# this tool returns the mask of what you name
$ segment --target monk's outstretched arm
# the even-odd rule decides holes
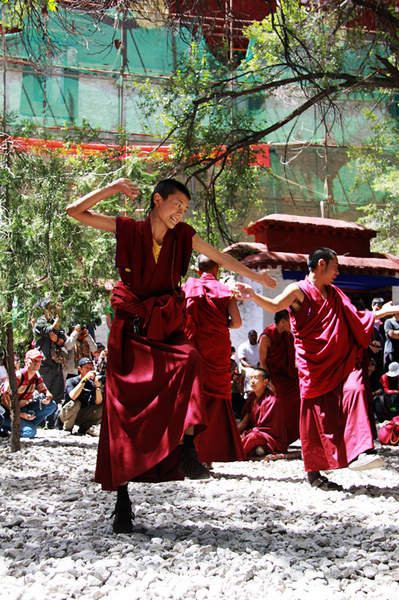
[[[297,284],[293,283],[288,285],[281,293],[274,298],[265,297],[255,292],[252,287],[246,284],[237,282],[235,286],[234,291],[238,300],[251,300],[268,312],[274,313],[286,309],[291,306],[294,308],[302,303],[304,299],[304,294]]]
[[[393,305],[392,302],[388,302],[383,305],[381,309],[375,311],[375,319],[378,319],[393,315],[399,313],[399,306],[397,305]]]
[[[140,193],[138,186],[126,178],[120,178],[97,190],[91,192],[71,203],[66,209],[68,215],[87,225],[91,226],[104,231],[115,233],[116,229],[116,217],[93,212],[90,209],[102,200],[108,198],[117,193],[123,193],[134,200]]]
[[[203,254],[221,266],[222,266],[231,271],[241,275],[259,283],[266,287],[274,288],[277,284],[276,280],[268,274],[268,270],[261,271],[257,272],[250,269],[244,265],[227,253],[222,253],[206,242],[196,234],[193,237],[193,248],[200,253]]]

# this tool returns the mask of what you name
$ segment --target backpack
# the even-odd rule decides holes
[[[378,438],[381,444],[387,445],[391,445],[396,446],[399,442],[399,416],[396,416],[390,421],[385,422],[380,429],[378,434]]]

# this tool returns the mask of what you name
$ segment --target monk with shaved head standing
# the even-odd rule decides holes
[[[262,297],[246,284],[237,284],[237,291],[243,299],[250,299],[266,310],[273,313],[286,309],[290,311],[291,326],[295,341],[296,362],[299,376],[301,401],[300,416],[300,436],[305,469],[311,485],[325,490],[340,489],[338,485],[321,475],[320,471],[348,467],[357,470],[382,466],[383,459],[372,453],[373,439],[367,412],[367,401],[361,364],[364,352],[368,347],[375,319],[398,312],[398,307],[388,303],[378,311],[358,311],[343,292],[332,283],[339,273],[337,254],[329,248],[317,248],[308,257],[309,275],[302,281],[288,285],[283,292],[274,298]]]

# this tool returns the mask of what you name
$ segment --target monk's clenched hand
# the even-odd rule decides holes
[[[127,178],[121,178],[112,183],[117,188],[118,192],[126,194],[129,198],[134,199],[138,197],[141,193],[140,189],[138,185]]]

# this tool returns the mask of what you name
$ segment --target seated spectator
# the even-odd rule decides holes
[[[72,433],[73,427],[79,425],[78,434],[83,435],[87,433],[91,435],[98,435],[93,426],[101,423],[102,409],[102,397],[101,384],[96,375],[93,362],[90,358],[82,357],[78,364],[78,369],[79,375],[68,379],[65,386],[65,397],[63,405],[60,412],[60,419],[63,423],[64,430]]]
[[[383,390],[384,403],[387,413],[387,418],[389,419],[395,416],[399,415],[399,362],[390,362],[388,371],[380,377]]]
[[[270,387],[270,376],[263,368],[252,369],[250,376],[250,393],[243,409],[241,422],[237,425],[241,435],[244,449],[245,459],[254,456],[262,456],[272,453],[287,453],[287,435],[282,404],[276,399]]]
[[[38,372],[40,368],[43,357],[42,353],[36,349],[32,349],[27,352],[25,356],[25,365],[23,369],[16,371],[17,390],[20,407],[21,427],[21,437],[27,438],[31,438],[35,437],[37,430],[37,426],[43,423],[47,417],[54,413],[56,409],[56,404]],[[10,416],[11,404],[9,380],[7,378],[0,389],[1,403],[6,410],[4,418],[5,427],[10,431],[11,429]]]

